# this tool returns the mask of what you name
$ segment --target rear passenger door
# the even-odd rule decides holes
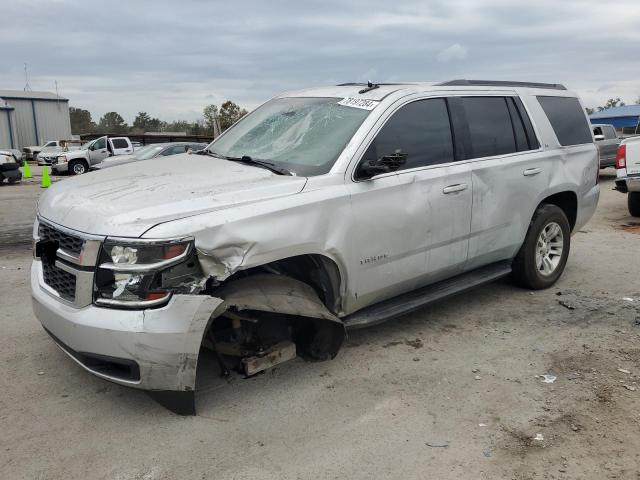
[[[539,144],[529,117],[520,99],[512,96],[470,96],[453,99],[455,137],[463,139],[465,146],[465,158],[470,161],[473,194],[468,259],[465,270],[469,270],[498,261],[513,258],[522,243],[540,193],[546,189],[552,166],[539,150]]]
[[[353,220],[348,236],[351,251],[346,256],[351,277],[355,309],[373,303],[462,272],[466,261],[471,209],[471,175],[469,165],[456,163],[447,102],[443,97],[413,101],[399,108],[386,121],[366,150],[359,164],[391,155],[406,155],[406,163],[397,171],[368,178],[360,176],[357,168],[354,175],[355,181],[350,186]]]

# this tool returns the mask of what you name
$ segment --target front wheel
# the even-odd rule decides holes
[[[640,217],[640,192],[628,192],[628,208],[630,215],[636,217]]]
[[[512,265],[512,276],[516,284],[526,288],[535,289],[543,289],[552,286],[562,274],[568,258],[570,247],[570,226],[564,211],[555,205],[545,204],[539,207],[534,214],[524,242]]]
[[[76,160],[69,163],[69,172],[74,175],[80,175],[86,173],[88,170],[88,166],[85,161],[80,160]]]

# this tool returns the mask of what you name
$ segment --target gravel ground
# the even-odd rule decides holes
[[[223,382],[216,377],[213,360],[205,354],[197,394],[198,417],[181,417],[171,414],[141,392],[107,383],[82,371],[51,342],[31,312],[28,282],[30,234],[38,183],[0,187],[0,303],[2,307],[0,355],[0,478],[5,479],[363,479],[636,479],[640,478],[640,280],[640,221],[628,216],[625,196],[613,191],[612,172],[603,172],[601,202],[592,221],[573,236],[572,251],[565,273],[554,289],[532,293],[500,281],[384,325],[352,333],[346,346],[334,361],[321,363],[291,362],[252,379]]]

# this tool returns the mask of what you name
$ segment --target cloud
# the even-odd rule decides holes
[[[458,60],[462,60],[466,59],[468,54],[468,50],[464,47],[457,43],[455,43],[438,53],[437,57],[438,61],[446,63],[447,62]]]
[[[301,2],[297,0],[247,0],[240,2],[110,0],[109,11],[118,12],[110,22],[96,21],[96,12],[105,10],[103,2],[88,0],[25,0],[3,3],[0,36],[0,88],[21,89],[24,85],[23,63],[28,62],[32,89],[54,91],[54,80],[72,105],[89,109],[95,118],[115,109],[130,122],[139,110],[167,120],[199,118],[205,105],[230,99],[250,109],[282,91],[353,81],[411,81],[441,81],[454,78],[482,78],[563,83],[583,96],[586,105],[601,105],[609,96],[619,96],[629,103],[640,95],[640,63],[634,61],[640,41],[640,8],[635,1],[619,0],[613,3],[596,0],[540,0],[523,4],[506,0],[409,0],[391,3],[385,0],[326,0],[322,2]],[[615,88],[597,91],[615,78]]]

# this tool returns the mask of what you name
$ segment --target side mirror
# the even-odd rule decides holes
[[[392,154],[386,155],[377,160],[370,160],[362,163],[359,170],[363,174],[362,177],[366,178],[370,178],[376,175],[393,172],[397,170],[405,164],[407,159],[408,154],[404,153],[396,153]]]
[[[594,135],[595,142],[596,141],[601,141],[605,139],[604,135]]]

